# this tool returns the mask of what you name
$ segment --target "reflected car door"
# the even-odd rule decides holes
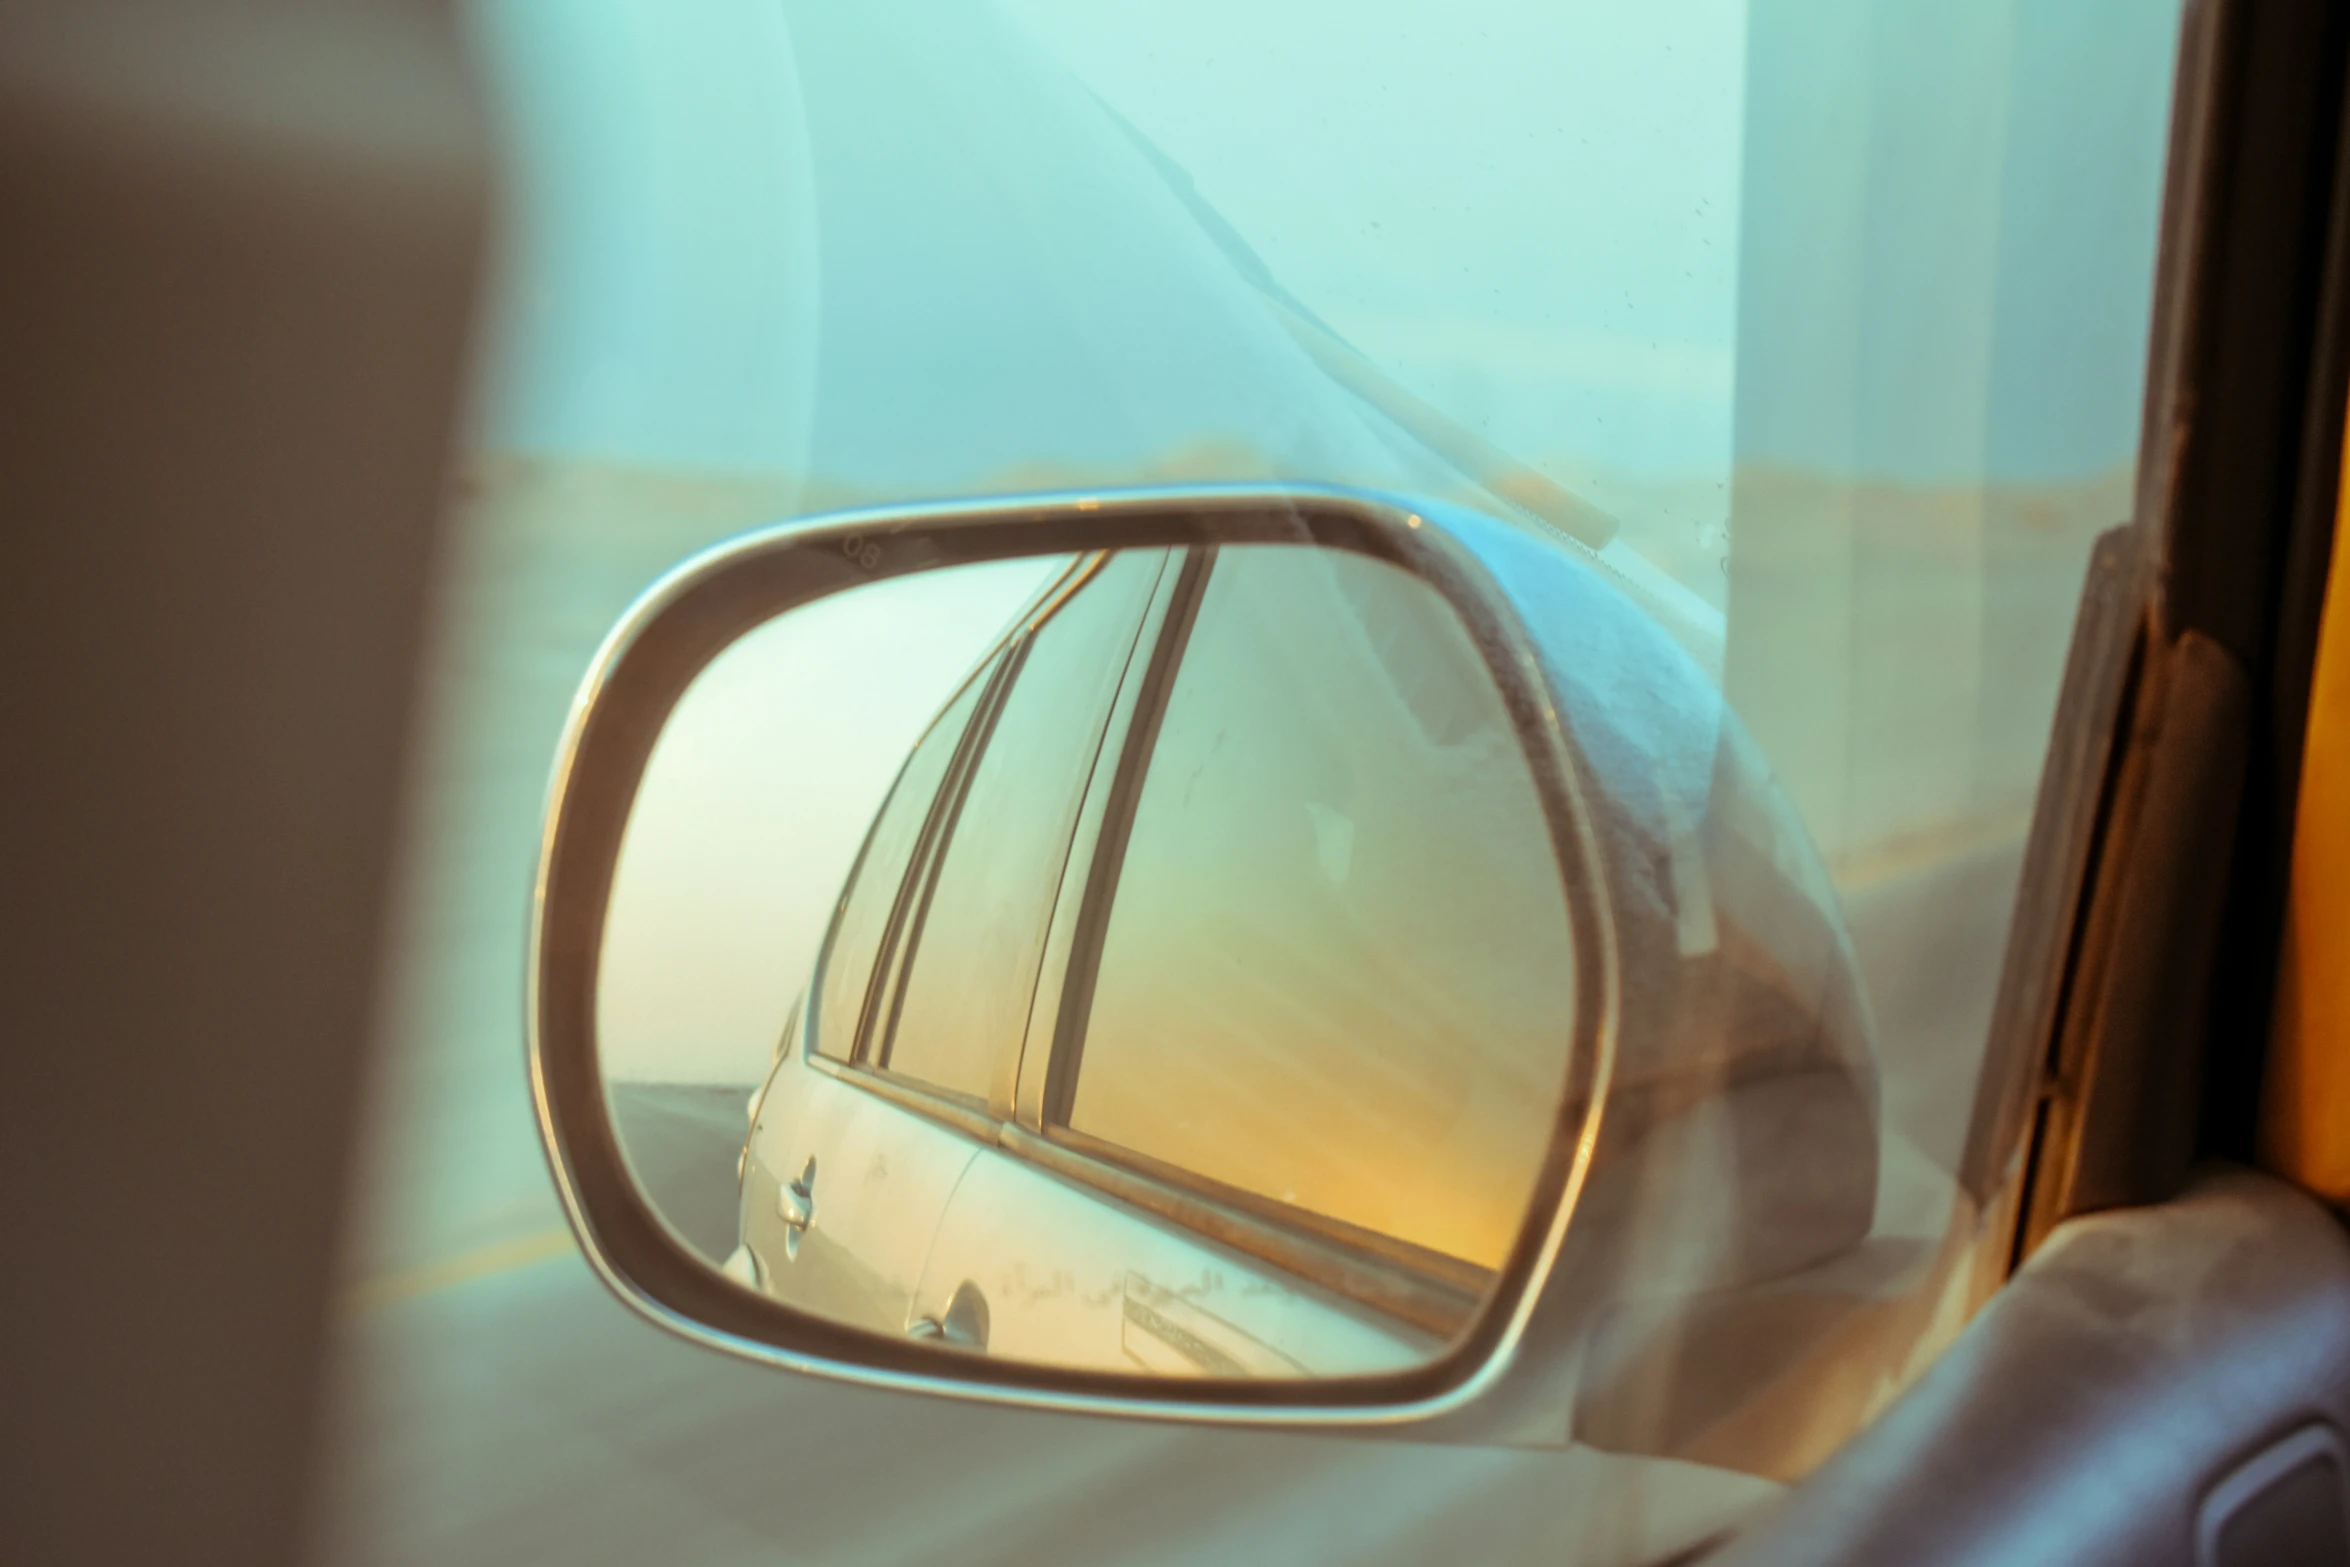
[[[858,1056],[870,996],[883,989],[905,889],[916,880],[972,729],[992,699],[1006,656],[999,650],[968,678],[908,757],[870,830],[842,895],[790,1038],[757,1103],[744,1161],[739,1222],[750,1283],[793,1305],[876,1331],[899,1331],[936,1220],[971,1150],[844,1080],[843,1069]]]
[[[1048,590],[998,655],[978,670],[909,759],[853,871],[811,991],[815,1003],[761,1102],[743,1187],[743,1228],[759,1284],[780,1298],[880,1332],[901,1332],[937,1216],[990,1126],[990,1102],[1008,1102],[1054,889],[1109,706],[1165,561],[1163,551],[1142,551],[1086,560]]]
[[[1177,1219],[1157,1219],[1144,1205],[1156,1195],[1133,1185],[1134,1202],[1110,1197],[1098,1182],[1117,1179],[1116,1169],[1098,1169],[1088,1181],[1062,1173],[1079,1167],[1038,1149],[982,1149],[957,1186],[916,1292],[916,1310],[937,1335],[994,1355],[1078,1369],[1193,1377],[1294,1378],[1373,1374],[1424,1365],[1449,1337],[1225,1244]],[[1267,1224],[1256,1235],[1260,1248],[1294,1255],[1313,1241]],[[1193,1221],[1229,1225],[1238,1216],[1226,1209]],[[1326,1256],[1332,1271],[1355,1263],[1333,1247]],[[1371,1295],[1392,1281],[1367,1277],[1356,1294]]]
[[[1345,1375],[1419,1364],[1468,1323],[1514,1234],[1564,1069],[1552,1032],[1570,1011],[1568,933],[1537,796],[1507,716],[1462,628],[1415,583],[1366,558],[1263,547],[1204,554],[1186,567],[1152,673],[1130,683],[1121,768],[1099,768],[1092,817],[1107,823],[1072,859],[1062,893],[1066,977],[1024,1059],[1016,1124],[971,1164],[949,1205],[916,1299],[944,1328],[984,1321],[990,1354],[1111,1370],[1218,1376]]]

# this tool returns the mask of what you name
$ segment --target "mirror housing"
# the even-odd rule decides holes
[[[1203,487],[857,513],[761,530],[687,561],[647,592],[600,649],[575,703],[551,784],[531,932],[530,1064],[540,1124],[561,1198],[593,1267],[631,1307],[678,1334],[751,1360],[874,1386],[1092,1414],[1565,1442],[1576,1401],[1607,1392],[1576,1383],[1596,1327],[1617,1324],[1592,1374],[1644,1360],[1623,1348],[1622,1322],[1657,1319],[1656,1342],[1679,1345],[1693,1320],[1719,1320],[1724,1293],[1797,1277],[1851,1255],[1867,1238],[1878,1178],[1874,1050],[1834,895],[1806,836],[1707,678],[1592,562],[1561,543],[1451,508],[1340,489]],[[1567,901],[1575,966],[1567,1089],[1522,1225],[1482,1309],[1437,1359],[1405,1371],[1313,1381],[1144,1380],[964,1354],[949,1331],[898,1339],[846,1327],[742,1287],[680,1241],[628,1174],[599,1071],[596,994],[605,919],[624,830],[660,730],[697,674],[751,629],[835,593],[915,572],[1098,549],[1305,544],[1378,557],[1433,588],[1469,629],[1529,762]],[[1674,1432],[1718,1427],[1681,1399]],[[1753,1151],[1785,1155],[1798,1129],[1801,1157],[1774,1165]],[[1739,1380],[1742,1409],[1770,1378]],[[1652,1434],[1658,1422],[1617,1419],[1615,1427]]]

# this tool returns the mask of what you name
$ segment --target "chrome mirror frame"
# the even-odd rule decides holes
[[[1435,511],[1392,497],[1326,486],[1202,486],[1040,497],[836,514],[759,529],[683,562],[642,595],[600,647],[574,699],[549,785],[531,915],[526,1016],[531,1089],[551,1173],[585,1256],[606,1285],[640,1315],[688,1340],[755,1362],[867,1386],[1066,1412],[1206,1423],[1388,1429],[1465,1411],[1506,1377],[1551,1275],[1596,1145],[1615,1055],[1618,964],[1602,859],[1586,807],[1587,785],[1530,641],[1499,589]],[[1314,1381],[1132,1378],[991,1359],[940,1344],[854,1330],[742,1288],[695,1255],[656,1215],[623,1161],[600,1076],[595,1001],[606,908],[623,831],[655,739],[686,688],[717,654],[754,627],[834,593],[916,571],[1097,549],[1248,543],[1342,548],[1389,561],[1432,585],[1464,620],[1502,695],[1531,767],[1562,874],[1576,963],[1568,1092],[1523,1225],[1489,1299],[1463,1335],[1438,1359],[1405,1372]]]

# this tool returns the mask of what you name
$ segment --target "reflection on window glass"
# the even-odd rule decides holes
[[[1111,704],[1164,558],[1163,551],[1136,551],[1114,556],[1041,626],[1021,659],[948,830],[946,848],[907,946],[909,967],[881,1066],[950,1091],[985,1099],[999,1070],[1014,1061],[1028,1018],[1046,933],[1077,814]]]
[[[1428,586],[1377,560],[1335,551],[1257,547],[1223,550],[1213,565],[1151,755],[1107,920],[1069,1120],[1072,1128],[1198,1176],[1478,1264],[1497,1264],[1513,1240],[1557,1115],[1572,1029],[1572,946],[1556,859],[1525,757],[1489,675],[1452,610]]]
[[[559,1241],[565,1223],[514,1062],[523,883],[566,707],[606,628],[664,567],[743,529],[836,506],[1206,479],[1362,484],[1454,498],[1548,538],[1577,498],[1612,519],[1600,563],[1719,680],[1831,869],[1881,1043],[1884,1166],[1877,1232],[1943,1257],[1982,1227],[1958,1180],[1981,1071],[2026,822],[2091,537],[2129,514],[2178,8],[2174,0],[1664,0],[1566,7],[1534,0],[758,0],[463,0],[502,159],[507,233],[449,571],[351,1268],[399,1303],[351,1326],[342,1383],[397,1389],[343,1411],[341,1495],[374,1499],[334,1524],[354,1560],[475,1560],[524,1527],[552,1555],[592,1556],[659,1515],[666,1559],[691,1565],[830,1530],[889,1560],[930,1550],[918,1509],[892,1524],[862,1490],[710,1480],[713,1507],[696,1523],[629,1435],[656,1421],[694,1453],[726,1445],[657,1335],[593,1338],[610,1305],[588,1272],[493,1280],[468,1261]],[[1683,1466],[1635,1485],[1579,1452],[1479,1491],[1537,1547],[1481,1560],[1669,1560],[1771,1493],[1761,1481]],[[1030,1421],[987,1456],[919,1404],[874,1419],[904,1489],[1031,1473],[1100,1444],[1094,1428]],[[1193,1433],[1201,1509],[1130,1510],[1138,1555],[1212,1553],[1193,1523],[1282,1463],[1361,1477],[1379,1447],[1238,1446]],[[479,1454],[560,1452],[565,1506],[482,1512]],[[1964,1310],[1921,1311],[1914,1369]],[[588,1416],[545,1389],[602,1387]],[[597,1379],[621,1359],[637,1402]]]
[[[988,683],[992,663],[976,672],[912,752],[873,826],[851,882],[823,963],[819,1004],[809,1030],[815,1050],[824,1055],[847,1060],[854,1051],[869,986],[906,873],[917,850],[934,799]]]

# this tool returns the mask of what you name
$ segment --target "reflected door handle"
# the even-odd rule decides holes
[[[795,1260],[801,1240],[814,1221],[816,1210],[813,1187],[816,1174],[816,1159],[811,1155],[801,1176],[781,1186],[778,1193],[777,1210],[784,1226],[784,1247],[787,1259]]]
[[[989,1333],[989,1312],[984,1295],[973,1281],[966,1280],[957,1288],[942,1314],[917,1316],[907,1327],[908,1336],[915,1339],[941,1341],[962,1349],[983,1352],[987,1349]]]

